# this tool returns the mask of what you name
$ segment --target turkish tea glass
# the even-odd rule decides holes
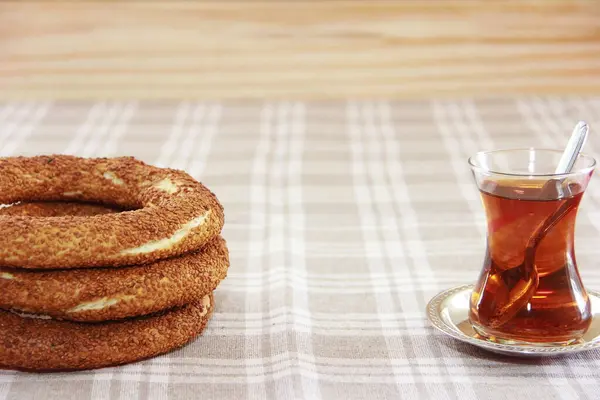
[[[589,298],[581,280],[576,260],[574,244],[575,222],[580,202],[595,168],[595,159],[586,155],[580,154],[571,172],[563,174],[553,173],[563,152],[557,150],[535,149],[516,149],[479,152],[468,160],[485,209],[487,224],[486,255],[480,275],[470,299],[469,320],[478,334],[490,340],[502,343],[538,345],[568,344],[577,341],[590,326],[592,313]]]

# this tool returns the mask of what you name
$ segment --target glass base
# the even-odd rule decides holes
[[[476,324],[471,324],[474,330],[480,338],[495,343],[510,345],[534,347],[552,347],[573,345],[581,342],[581,337],[576,337],[564,340],[559,339],[555,340],[544,341],[545,338],[540,338],[540,341],[529,341],[516,337],[504,336],[506,335],[500,336],[487,332],[486,329]]]

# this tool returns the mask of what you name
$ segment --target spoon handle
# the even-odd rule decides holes
[[[571,171],[581,150],[583,147],[587,138],[589,129],[588,125],[581,120],[575,127],[572,134],[555,171],[556,174],[563,174]]]

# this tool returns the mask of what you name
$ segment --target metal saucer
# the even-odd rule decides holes
[[[600,293],[592,290],[587,290],[591,303],[593,317],[591,326],[583,337],[572,344],[560,345],[538,345],[504,344],[493,342],[478,335],[471,326],[468,317],[470,295],[475,285],[464,285],[441,292],[430,300],[427,306],[427,316],[432,325],[442,332],[456,339],[479,347],[492,352],[510,356],[529,357],[555,356],[580,352],[593,349],[600,348]]]

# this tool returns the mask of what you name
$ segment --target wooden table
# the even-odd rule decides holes
[[[600,2],[596,1],[407,1],[302,1],[298,0],[244,1],[40,1],[0,3],[0,99],[25,98],[56,98],[75,99],[98,98],[186,98],[209,99],[298,98],[304,99],[387,98],[407,98],[536,94],[596,94],[600,92]]]

